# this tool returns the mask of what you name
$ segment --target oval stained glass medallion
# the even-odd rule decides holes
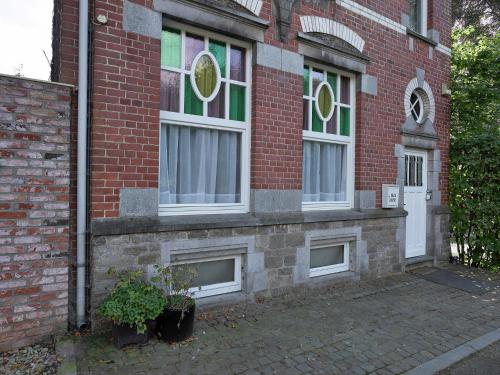
[[[203,51],[198,54],[194,60],[192,65],[191,82],[193,89],[200,100],[208,102],[212,101],[217,95],[220,89],[221,79],[220,68],[214,56],[209,52]]]
[[[334,109],[334,96],[332,88],[328,82],[324,81],[317,87],[316,94],[316,110],[319,116],[322,121],[329,121],[333,115]]]

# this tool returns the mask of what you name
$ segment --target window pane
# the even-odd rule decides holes
[[[310,100],[308,99],[304,99],[303,102],[303,130],[309,130],[309,106]]]
[[[350,134],[350,109],[348,108],[341,108],[340,111],[340,134],[345,136],[349,136]]]
[[[422,175],[423,162],[423,158],[422,157],[418,157],[416,158],[417,164],[417,172],[416,185],[419,186],[423,186]]]
[[[214,56],[219,66],[222,78],[226,78],[226,44],[222,42],[219,42],[214,40],[210,40],[209,43],[209,50]]]
[[[323,71],[317,70],[315,68],[312,72],[312,91],[311,95],[315,95],[316,94],[316,90],[320,83],[323,81],[324,75]]]
[[[221,118],[225,118],[225,84],[223,83],[220,87],[219,93],[217,95],[214,99],[214,100],[208,103],[208,116],[211,117]]]
[[[327,122],[326,127],[326,132],[329,134],[337,134],[337,115],[336,110],[335,110],[330,120]]]
[[[340,98],[340,102],[344,104],[350,104],[350,79],[347,77],[341,76],[341,83]]]
[[[304,141],[303,146],[303,202],[336,201],[346,201],[347,170],[347,145],[342,145],[323,142]]]
[[[241,133],[211,129],[163,124],[161,129],[160,162],[160,204],[199,204],[222,203],[240,203],[240,177]]]
[[[409,0],[409,12],[410,28],[415,31],[420,33],[421,31],[421,15],[422,3],[421,5],[422,0]]]
[[[181,60],[181,35],[179,31],[171,29],[166,30],[162,31],[161,38],[161,65],[178,68],[180,68]]]
[[[200,52],[204,50],[204,38],[200,37],[190,34],[186,34],[185,43],[185,69],[190,71],[192,63],[194,59]]]
[[[189,114],[199,115],[203,115],[203,104],[201,100],[197,97],[192,87],[190,77],[189,75],[185,75],[185,84],[184,107],[184,113]]]
[[[214,92],[216,88],[218,80],[217,73],[217,68],[213,60],[208,55],[204,54],[198,59],[194,70],[196,87],[203,98],[207,98],[211,96]]]
[[[160,100],[160,109],[166,111],[179,112],[179,105],[180,95],[179,91],[180,87],[180,74],[176,72],[173,72],[165,70],[161,70],[161,77]]]
[[[339,245],[337,246],[331,246],[323,248],[311,249],[310,252],[310,268],[315,268],[329,266],[344,263],[344,245]]]
[[[245,50],[237,47],[231,46],[230,57],[230,79],[245,82]]]
[[[303,85],[304,85],[303,89],[304,91],[304,95],[307,96],[309,95],[309,86],[310,80],[309,82],[310,75],[310,71],[308,67],[304,67],[304,80]]]
[[[246,88],[238,85],[230,84],[230,120],[245,121],[245,92]]]
[[[326,119],[330,113],[332,109],[333,105],[332,100],[333,99],[327,85],[323,85],[319,90],[317,98],[318,105],[319,111],[323,119]]]
[[[198,287],[230,282],[234,282],[235,280],[234,270],[235,264],[235,259],[225,259],[223,260],[219,260],[194,263],[186,265],[192,267],[196,275],[192,283],[192,287]]]
[[[334,100],[337,101],[338,101],[337,94],[337,75],[333,73],[329,73],[328,71],[327,76],[327,80],[329,83],[332,89],[334,96]]]
[[[315,101],[312,101],[311,104],[313,105],[312,116],[312,131],[319,132],[323,132],[323,122],[318,115],[316,108]]]
[[[409,165],[409,159],[408,155],[405,155],[405,186],[408,186],[409,180],[408,182]]]
[[[410,156],[409,161],[409,186],[415,186],[416,182],[415,175],[415,169],[416,171],[415,164],[415,158],[414,156]]]

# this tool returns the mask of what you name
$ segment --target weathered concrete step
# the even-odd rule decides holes
[[[425,267],[433,267],[434,263],[434,258],[431,256],[425,255],[423,256],[422,256],[411,258],[406,259],[405,268],[406,271],[410,271],[418,268]]]

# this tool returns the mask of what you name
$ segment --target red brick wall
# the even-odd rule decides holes
[[[107,15],[108,25],[95,25],[93,35],[93,74],[91,149],[91,209],[93,218],[114,217],[119,216],[119,192],[121,188],[158,187],[158,148],[160,48],[159,40],[124,32],[122,28],[122,0],[97,0],[94,13]],[[403,95],[408,82],[416,76],[416,68],[424,69],[436,100],[436,121],[434,125],[438,133],[443,167],[441,175],[442,202],[446,204],[450,100],[440,95],[441,84],[449,79],[449,57],[434,49],[433,60],[429,59],[429,45],[416,39],[414,52],[409,50],[409,36],[395,32],[361,15],[354,14],[332,1],[315,3],[305,0],[294,8],[287,44],[282,43],[272,15],[272,0],[265,0],[260,17],[271,21],[265,36],[266,43],[297,52],[296,32],[300,31],[300,15],[315,15],[329,18],[344,24],[358,33],[366,42],[364,52],[372,59],[366,73],[378,77],[378,95],[374,97],[357,94],[356,162],[356,189],[377,191],[377,206],[380,206],[380,192],[382,183],[394,183],[397,175],[397,164],[394,155],[394,145],[401,142],[400,129],[405,120]],[[259,189],[301,189],[301,130],[302,94],[298,77],[254,66],[253,98],[251,187]],[[449,46],[451,26],[450,0],[430,2],[429,25],[440,32],[442,44]],[[62,21],[63,50],[61,60],[74,63],[76,41],[74,13],[76,0],[62,0],[68,19]],[[408,2],[404,0],[377,2],[362,0],[357,2],[397,22],[401,22],[401,12],[408,13]],[[62,65],[69,70],[60,76],[67,82],[72,82],[72,65]],[[139,4],[152,7],[152,0],[134,0]]]
[[[69,196],[69,138],[71,87],[27,80],[0,75],[0,351],[28,344],[38,340],[45,336],[66,328],[68,308]]]

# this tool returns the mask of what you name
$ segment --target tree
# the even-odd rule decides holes
[[[499,230],[500,204],[500,133],[499,129],[500,97],[500,33],[490,36],[478,34],[472,26],[464,29],[455,27],[452,37],[452,110],[450,164],[450,202],[452,231],[458,246],[460,261],[474,267],[483,267],[500,270],[500,249]]]
[[[471,26],[475,29],[468,36],[472,38],[482,35],[494,35],[499,31],[500,21],[500,0],[452,0],[452,17],[455,28],[460,28],[465,29]]]

